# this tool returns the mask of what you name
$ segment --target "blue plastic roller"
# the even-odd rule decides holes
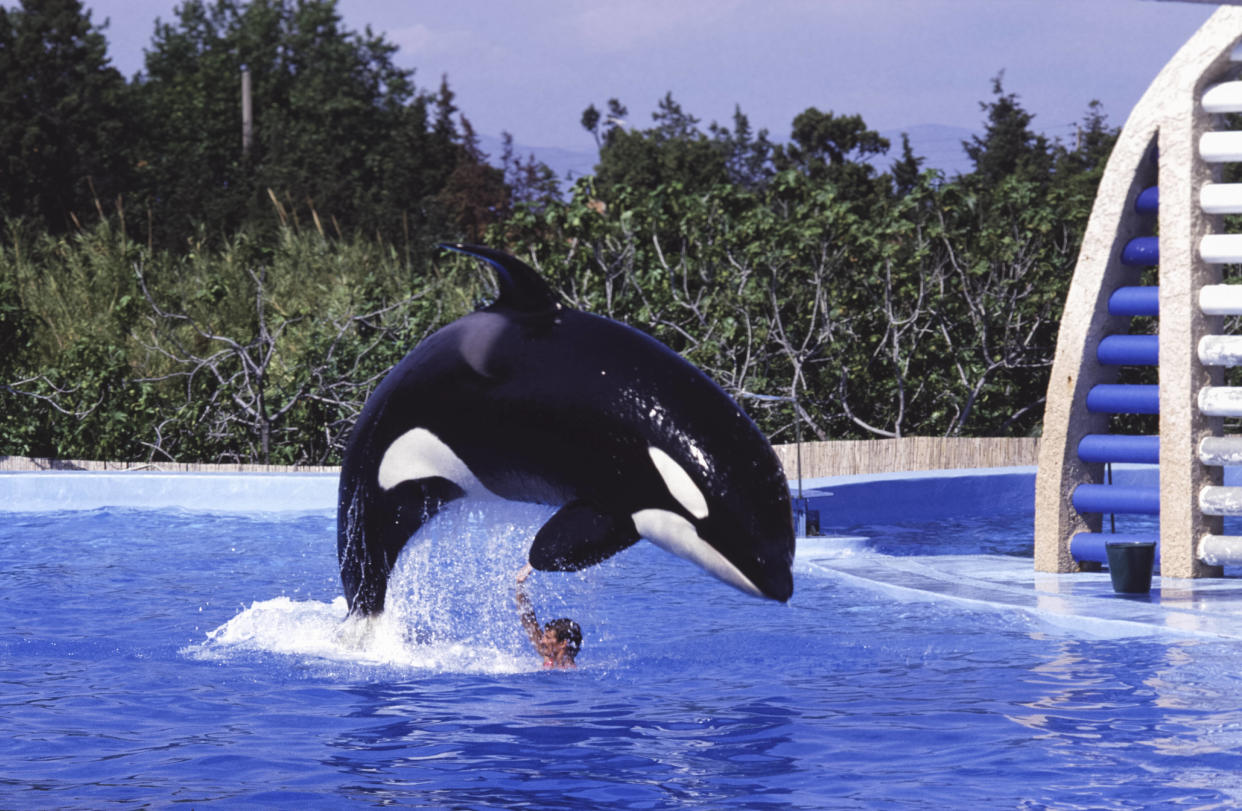
[[[1102,413],[1159,414],[1159,397],[1158,386],[1154,384],[1100,384],[1091,388],[1087,393],[1086,404],[1089,412]]]
[[[1140,266],[1145,267],[1157,265],[1159,256],[1158,237],[1154,236],[1144,236],[1131,239],[1125,246],[1122,253],[1122,264],[1130,266]]]
[[[1158,286],[1124,286],[1116,289],[1110,296],[1108,304],[1109,315],[1120,316],[1158,316],[1159,312],[1158,297]]]
[[[1129,514],[1159,515],[1159,488],[1131,486],[1092,484],[1080,484],[1075,488],[1071,500],[1074,507],[1079,513]]]
[[[1083,532],[1074,535],[1071,540],[1070,547],[1071,556],[1077,561],[1091,561],[1103,563],[1107,562],[1106,546],[1108,543],[1153,542],[1157,544],[1157,561],[1159,557],[1159,540],[1157,535],[1149,535],[1134,533],[1099,533]]]
[[[1119,334],[1106,336],[1101,341],[1097,349],[1097,357],[1100,363],[1106,365],[1134,365],[1153,366],[1158,364],[1158,336],[1142,334]]]
[[[1159,460],[1159,436],[1151,435],[1133,435],[1089,434],[1082,437],[1078,446],[1078,456],[1082,461],[1104,463],[1142,463],[1157,464]]]

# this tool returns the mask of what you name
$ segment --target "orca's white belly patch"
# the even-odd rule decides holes
[[[436,477],[447,479],[463,490],[468,498],[500,498],[486,488],[483,484],[453,450],[431,431],[421,427],[409,430],[393,441],[385,451],[378,469],[378,484],[385,491],[390,490],[403,482]]]
[[[669,552],[696,564],[723,581],[755,596],[764,596],[759,588],[722,554],[699,536],[694,525],[682,516],[670,511],[658,509],[645,509],[635,512],[631,516],[639,535]]]

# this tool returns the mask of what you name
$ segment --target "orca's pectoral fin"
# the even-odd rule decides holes
[[[604,513],[587,502],[575,501],[564,505],[537,533],[529,552],[529,562],[536,569],[544,571],[577,571],[598,563],[636,543],[639,537],[632,520],[628,516],[620,517]]]

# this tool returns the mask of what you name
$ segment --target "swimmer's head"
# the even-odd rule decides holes
[[[560,618],[549,621],[545,626],[545,633],[551,631],[555,636],[557,642],[566,642],[566,653],[571,660],[575,658],[581,648],[582,638],[580,627],[575,621],[567,618]]]

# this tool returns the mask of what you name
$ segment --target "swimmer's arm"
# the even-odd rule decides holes
[[[524,585],[527,578],[534,569],[528,563],[517,575],[517,588],[515,597],[519,610],[521,623],[531,640],[537,647],[542,637],[542,632],[539,626],[533,606],[524,591]]]

